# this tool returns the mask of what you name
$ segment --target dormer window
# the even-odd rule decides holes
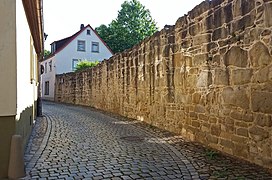
[[[54,53],[56,50],[56,43],[55,42],[51,44],[51,53]]]
[[[87,35],[91,35],[91,31],[89,30],[87,30]]]

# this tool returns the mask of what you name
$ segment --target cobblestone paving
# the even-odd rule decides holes
[[[25,158],[24,156],[25,162],[29,163],[33,157],[34,156],[36,155],[39,150],[41,145],[42,145],[43,140],[47,130],[47,121],[45,117],[38,117],[35,123],[35,125],[33,129],[33,131],[29,139],[28,144],[25,151]]]
[[[182,138],[168,132],[152,127],[140,122],[131,120],[107,113],[102,113],[96,110],[84,107],[73,106],[44,102],[44,113],[45,117],[38,119],[28,145],[25,156],[27,176],[23,179],[134,179],[242,179],[272,179],[269,173],[259,167],[221,155],[213,151],[206,149],[198,144],[186,142]]]

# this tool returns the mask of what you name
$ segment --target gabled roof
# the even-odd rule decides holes
[[[56,45],[56,49],[54,53],[52,53],[44,59],[44,60],[48,59],[61,51],[70,43],[80,34],[89,27],[96,35],[107,48],[111,53],[112,54],[114,54],[112,50],[109,47],[104,41],[92,27],[89,24],[83,28],[82,29],[71,36],[57,41],[52,42],[50,45],[52,45],[54,42]]]

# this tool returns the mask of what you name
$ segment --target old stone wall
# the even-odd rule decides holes
[[[214,0],[212,1],[205,1],[196,7],[186,15],[178,19],[174,26],[168,26],[129,50],[114,56],[108,60],[103,61],[95,68],[76,73],[71,73],[57,76],[56,89],[56,101],[90,106],[120,114],[124,116],[140,120],[170,131],[178,133],[190,140],[199,142],[227,153],[247,160],[266,167],[272,168],[272,37],[272,0]]]

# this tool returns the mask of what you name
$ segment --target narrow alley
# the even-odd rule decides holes
[[[172,134],[146,125],[140,122],[135,121],[102,113],[96,110],[84,107],[59,104],[48,102],[44,102],[43,106],[44,112],[44,117],[37,120],[26,150],[25,158],[27,175],[24,179],[215,179],[219,178],[234,179],[271,179],[271,175],[258,167],[241,161],[234,160],[206,149],[199,145],[187,142]]]

